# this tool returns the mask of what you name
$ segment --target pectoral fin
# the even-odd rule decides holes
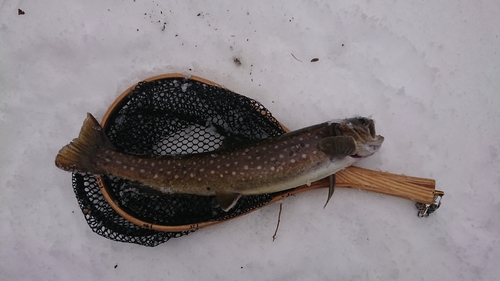
[[[221,209],[227,212],[236,205],[237,202],[241,195],[240,193],[232,192],[227,192],[221,191],[223,192],[216,192],[216,198],[215,198]]]
[[[353,137],[347,136],[336,136],[334,137],[327,137],[322,140],[319,145],[319,149],[329,156],[331,160],[338,158],[343,158],[343,157],[355,154],[357,150],[356,142]]]
[[[330,182],[329,188],[328,197],[326,202],[324,206],[324,208],[326,207],[332,196],[334,192],[335,188],[336,181],[335,176],[335,174],[331,174],[329,178],[329,184]]]

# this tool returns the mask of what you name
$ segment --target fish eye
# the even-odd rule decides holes
[[[357,118],[357,120],[361,126],[365,126],[369,124],[369,123],[368,119],[364,118]]]

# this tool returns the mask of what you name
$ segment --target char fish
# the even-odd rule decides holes
[[[247,142],[210,152],[187,155],[165,156],[155,158],[126,154],[116,150],[95,118],[89,113],[77,138],[60,150],[55,160],[55,165],[62,170],[79,173],[87,173],[104,175],[109,174],[134,181],[165,193],[184,193],[205,196],[213,196],[223,210],[228,211],[233,207],[241,196],[279,192],[306,184],[330,176],[330,186],[327,203],[333,194],[335,183],[335,173],[378,151],[384,140],[382,136],[376,135],[374,121],[368,118],[358,117],[323,123],[267,139]]]

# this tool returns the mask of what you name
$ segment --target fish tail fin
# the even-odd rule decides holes
[[[96,164],[100,150],[105,149],[114,150],[113,146],[104,132],[104,131],[96,119],[89,113],[87,113],[87,117],[82,126],[79,136],[70,143],[61,149],[55,159],[55,165],[59,168],[66,171],[84,173],[103,174],[106,172]]]

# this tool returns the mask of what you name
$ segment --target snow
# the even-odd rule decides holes
[[[210,1],[75,1],[20,1],[0,0],[0,125],[0,280],[498,280],[500,259],[500,94],[500,16],[500,3],[494,0],[472,1],[325,1]],[[283,123],[294,129],[337,118],[368,116],[376,120],[377,132],[386,138],[381,151],[358,164],[364,168],[437,179],[437,188],[446,192],[441,208],[428,218],[418,218],[412,201],[355,190],[337,189],[329,205],[323,210],[327,190],[312,191],[284,200],[280,226],[275,242],[272,238],[276,226],[279,204],[275,204],[238,219],[204,229],[153,248],[111,241],[94,234],[86,224],[71,189],[71,175],[56,168],[52,162],[59,149],[77,135],[87,111],[100,118],[118,95],[134,83],[151,76],[173,72],[201,76],[261,102]],[[18,16],[18,8],[26,13]]]

